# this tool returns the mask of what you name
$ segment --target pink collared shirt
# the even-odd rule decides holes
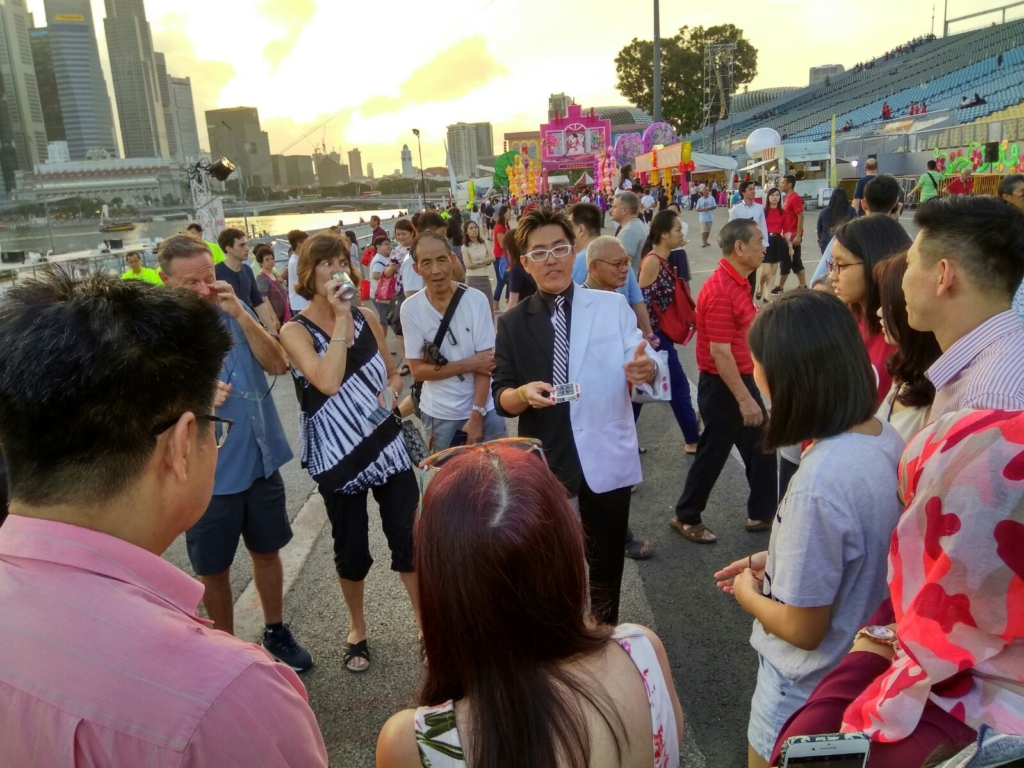
[[[259,647],[214,630],[196,614],[203,586],[160,557],[119,539],[80,527],[11,515],[0,531],[0,766],[63,768],[87,766],[174,768],[206,766],[224,768],[327,766],[326,750],[302,683],[290,668],[276,663]]]

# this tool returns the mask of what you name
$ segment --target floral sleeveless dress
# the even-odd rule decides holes
[[[637,667],[645,686],[651,713],[654,759],[652,768],[679,768],[679,739],[673,706],[655,649],[642,629],[636,625],[622,624],[617,627],[612,637],[626,652]],[[422,767],[427,768],[468,768],[457,728],[453,700],[438,706],[418,708],[415,713],[414,726]]]

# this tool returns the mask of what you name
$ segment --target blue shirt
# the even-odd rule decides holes
[[[222,321],[233,337],[234,344],[225,361],[220,379],[232,385],[232,393],[217,411],[218,417],[230,419],[234,422],[225,444],[219,449],[215,475],[214,495],[225,495],[243,492],[252,486],[256,479],[269,477],[292,458],[293,454],[280,421],[265,373],[251,350],[239,322],[222,310],[218,310]],[[256,320],[254,313],[245,306],[246,311]]]
[[[824,251],[820,262],[812,276],[810,284],[812,287],[822,277],[828,274],[828,261],[832,260],[833,245],[835,241],[835,237],[831,237]]]
[[[635,272],[631,267],[628,271],[626,284],[616,290],[625,297],[630,306],[644,301],[642,292],[638,284]],[[573,282],[579,284],[585,284],[589,273],[586,258],[586,250],[577,253],[572,275]]]

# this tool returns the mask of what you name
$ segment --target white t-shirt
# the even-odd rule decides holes
[[[654,197],[648,194],[645,194],[642,199],[641,202],[645,210],[649,210],[653,209],[656,201]]]
[[[846,433],[823,439],[806,451],[778,509],[769,544],[763,594],[778,602],[802,608],[833,606],[828,628],[820,645],[813,651],[804,651],[765,631],[760,622],[755,620],[750,644],[787,679],[815,684],[847,654],[852,638],[887,594],[887,562],[890,540],[903,509],[897,497],[897,467],[905,442],[891,425],[884,423],[880,436]]]
[[[369,271],[371,284],[370,295],[372,299],[375,296],[379,278],[374,275],[380,275],[390,264],[390,259],[378,252],[372,259],[369,267]]]
[[[420,275],[415,272],[413,259],[411,253],[405,255],[400,268],[401,283],[404,292],[407,296],[424,288],[424,282]]]
[[[481,351],[494,348],[495,336],[490,299],[476,289],[466,288],[440,347],[441,353],[450,361],[464,360]],[[472,413],[475,374],[467,373],[460,378],[456,376],[436,381],[428,381],[423,384],[420,406],[423,412],[437,419],[467,419]],[[443,317],[429,302],[426,292],[421,290],[401,305],[401,319],[404,337],[406,359],[422,359],[423,344],[433,343]],[[488,388],[486,407],[489,412],[494,408],[492,396]]]
[[[293,312],[299,312],[305,309],[309,305],[309,301],[299,295],[294,291],[298,281],[297,274],[297,269],[298,253],[293,253],[289,256],[288,263],[288,280],[289,302],[290,307]]]

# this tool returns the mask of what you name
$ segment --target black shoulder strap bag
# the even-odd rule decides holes
[[[425,344],[421,353],[423,359],[434,363],[438,370],[449,362],[440,352],[440,347],[452,321],[455,312],[466,290],[465,285],[459,284],[444,314],[432,344]],[[423,383],[418,381],[413,384],[411,391],[416,416],[421,417],[420,400]]]

